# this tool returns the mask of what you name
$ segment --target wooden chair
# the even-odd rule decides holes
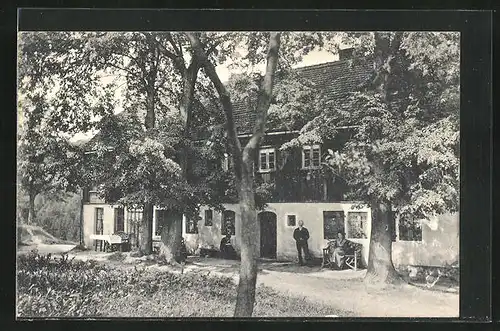
[[[114,235],[116,235],[120,237],[121,239],[121,243],[112,245],[111,250],[113,251],[118,249],[120,251],[129,251],[130,249],[130,235],[127,233],[122,231],[119,231],[114,233]]]
[[[361,266],[361,257],[362,245],[348,240],[348,248],[346,252],[345,259],[345,264],[351,269],[355,271]],[[335,262],[330,259],[334,249],[336,239],[334,239],[329,241],[326,248],[323,248],[323,258],[321,268],[328,267],[332,268],[334,266]]]

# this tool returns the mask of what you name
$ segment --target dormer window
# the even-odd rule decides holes
[[[319,168],[321,163],[321,149],[320,145],[305,145],[304,147],[303,145],[302,160],[302,168],[307,169],[315,168]]]
[[[275,148],[267,148],[265,149],[261,149],[259,155],[259,172],[268,172],[275,171],[276,169],[276,153]]]

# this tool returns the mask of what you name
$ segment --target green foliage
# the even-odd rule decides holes
[[[63,196],[60,200],[49,193],[45,193],[39,196],[39,200],[35,204],[37,219],[35,223],[56,237],[65,240],[70,240],[75,242],[79,242],[80,214],[81,195],[72,193],[63,193]]]
[[[126,257],[126,255],[124,253],[120,252],[114,252],[114,253],[108,256],[108,260],[113,261],[124,261]]]
[[[209,316],[213,317],[232,316],[234,302],[236,298],[236,286],[231,278],[213,275],[203,272],[192,272],[184,274],[135,268],[121,268],[102,265],[92,260],[82,261],[70,259],[65,255],[58,258],[50,256],[43,256],[34,251],[26,255],[19,256],[17,267],[17,316],[25,318],[40,317],[152,317]],[[314,304],[304,299],[285,296],[267,287],[257,287],[255,316],[324,316],[332,313],[332,308],[322,305]],[[344,316],[350,316],[350,312],[334,312]]]
[[[39,226],[49,233],[60,239],[75,242],[79,242],[80,212],[81,195],[76,193],[70,193],[62,191],[50,191],[37,195],[34,207],[37,216],[33,224]],[[17,202],[18,220],[24,222],[27,218],[29,206],[27,193],[21,190],[18,194]]]
[[[29,254],[20,256],[18,260],[17,279],[19,300],[18,301],[18,315],[22,317],[49,317],[64,316],[71,317],[93,316],[97,317],[103,314],[103,302],[116,300],[137,295],[149,297],[159,292],[171,295],[183,295],[186,291],[198,293],[207,299],[224,298],[230,290],[233,294],[235,286],[230,278],[214,277],[209,277],[205,274],[194,274],[182,275],[166,272],[152,272],[135,268],[131,269],[117,269],[98,264],[93,261],[84,262],[70,260],[64,255],[60,258],[55,258],[51,256],[42,256],[35,251]]]
[[[110,87],[106,84],[100,84],[100,75],[92,64],[82,60],[89,53],[82,50],[82,41],[87,37],[86,33],[52,32],[23,32],[18,34],[18,101],[18,182],[23,190],[34,199],[39,193],[57,190],[76,191],[80,184],[82,155],[81,151],[70,143],[69,139],[76,133],[85,132],[93,127],[93,117],[102,115],[110,106]]]
[[[289,148],[308,141],[322,141],[332,139],[340,134],[334,127],[350,126],[349,139],[335,151],[331,151],[326,155],[328,166],[348,182],[353,189],[352,198],[363,201],[382,200],[389,202],[407,219],[417,219],[430,214],[457,210],[459,191],[459,37],[456,33],[426,33],[404,33],[400,47],[388,56],[394,59],[391,65],[388,100],[379,91],[369,87],[354,93],[341,100],[331,100],[321,104],[320,115],[305,125],[299,138],[282,147]],[[371,43],[366,43],[374,35],[348,35],[346,40],[360,38],[365,41],[360,52],[370,52]],[[394,34],[389,33],[387,38],[393,38]]]

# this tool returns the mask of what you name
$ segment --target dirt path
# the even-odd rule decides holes
[[[312,301],[325,303],[335,308],[355,312],[356,316],[365,317],[458,317],[459,301],[457,294],[434,292],[421,289],[408,285],[400,289],[382,290],[371,290],[366,288],[360,280],[333,280],[301,274],[296,274],[284,272],[265,271],[258,275],[258,283],[263,284],[281,292],[292,295],[305,297]]]
[[[270,264],[262,263],[258,278],[258,284],[268,286],[284,294],[299,297],[304,297],[313,302],[323,303],[339,310],[350,311],[361,317],[459,317],[459,295],[455,293],[446,293],[428,290],[409,285],[397,288],[381,289],[366,288],[362,280],[365,270],[355,272],[351,270],[340,271],[322,270],[318,267],[309,268],[283,264]],[[233,277],[234,281],[238,281],[238,263],[235,261],[209,260],[198,259],[186,267],[186,271],[195,270],[206,270],[214,273]]]
[[[380,290],[366,288],[362,281],[364,271],[353,272],[349,270],[338,272],[339,271],[322,270],[317,267],[312,268],[281,264],[270,264],[262,263],[258,278],[258,284],[267,286],[286,295],[305,298],[313,302],[322,303],[330,306],[334,309],[353,312],[355,316],[364,317],[458,317],[459,311],[459,295],[454,293],[447,293],[431,291],[408,285],[398,288]],[[239,261],[230,261],[194,258],[184,267],[183,272],[205,271],[214,274],[232,277],[237,283]],[[120,262],[113,262],[106,260],[109,253],[91,254],[78,254],[74,255],[80,259],[87,259],[91,258],[104,263],[124,267],[131,267],[138,264],[137,259],[127,258],[124,263]],[[181,272],[180,268],[174,269],[169,266],[161,266],[149,261],[147,268],[159,270]]]

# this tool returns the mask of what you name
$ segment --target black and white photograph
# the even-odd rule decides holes
[[[17,205],[16,318],[56,318],[311,317],[328,318],[384,317],[459,318],[460,202],[460,32],[445,31],[19,31],[17,35]]]

